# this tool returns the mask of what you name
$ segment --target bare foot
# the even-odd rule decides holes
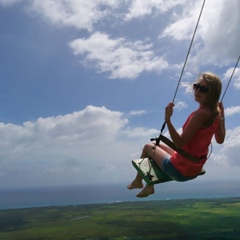
[[[139,181],[134,180],[131,184],[126,187],[131,190],[131,189],[142,188],[143,188],[143,183],[141,182],[137,182]]]
[[[154,186],[152,185],[146,185],[144,189],[139,193],[136,195],[136,196],[140,198],[149,196],[150,194],[154,194]]]

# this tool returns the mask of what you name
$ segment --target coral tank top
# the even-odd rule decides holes
[[[198,162],[195,162],[185,158],[182,155],[175,151],[171,157],[171,161],[173,165],[182,175],[191,177],[196,176],[199,174],[202,169],[202,168],[206,161],[207,160],[208,148],[211,142],[211,140],[218,126],[219,119],[217,116],[214,122],[211,126],[204,129],[200,129],[198,130],[190,141],[181,148],[193,156],[198,158],[202,158],[202,160]],[[183,132],[191,118],[194,113],[194,112],[189,115],[189,116],[183,126]]]

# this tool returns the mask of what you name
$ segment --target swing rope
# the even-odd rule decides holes
[[[174,102],[175,99],[179,88],[182,77],[186,66],[189,55],[192,47],[193,43],[198,27],[201,17],[204,7],[205,3],[206,0],[204,0],[202,5],[201,9],[197,22],[191,41],[186,57],[184,63],[180,76],[174,95],[172,102]]]
[[[201,17],[204,7],[206,0],[204,0],[202,5],[198,19],[195,28],[191,41],[186,57],[184,63],[180,76],[178,82],[174,95],[172,102],[174,103],[174,101],[176,97],[181,81],[183,75],[187,62],[192,46],[194,40],[198,27]],[[151,139],[151,141],[155,140],[156,141],[156,145],[158,146],[160,142],[160,136],[161,136],[164,129],[166,125],[166,121],[164,121],[163,125],[162,125],[159,137],[154,139]]]
[[[232,73],[229,80],[224,92],[222,98],[221,97],[221,102],[222,102],[228,88],[233,76],[236,69],[238,65],[240,58],[240,54],[234,68],[233,69]]]

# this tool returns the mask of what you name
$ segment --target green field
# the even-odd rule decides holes
[[[190,240],[207,239],[211,240],[224,239],[240,239],[240,198],[230,198],[226,199],[199,199],[139,202],[129,202],[109,204],[97,204],[73,206],[61,207],[52,207],[21,209],[0,210],[0,240],[18,240],[36,239],[34,240],[53,239],[59,240],[76,239],[100,240],[107,239],[117,240],[130,239],[169,239]]]

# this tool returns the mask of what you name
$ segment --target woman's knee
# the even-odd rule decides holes
[[[150,143],[149,143],[145,144],[145,145],[143,149],[144,152],[149,152],[152,148],[153,150],[154,145]]]
[[[150,143],[148,143],[144,145],[142,152],[142,157],[148,157],[150,154],[151,150],[152,150],[154,145]]]

